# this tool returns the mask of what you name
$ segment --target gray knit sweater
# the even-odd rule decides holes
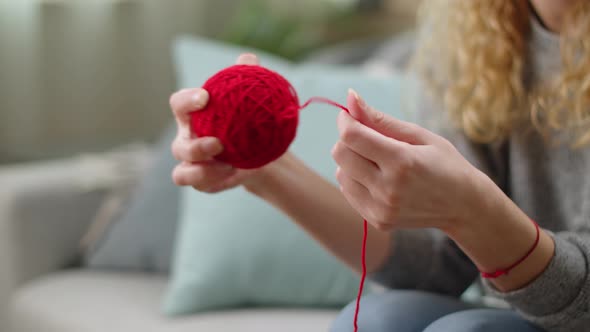
[[[535,280],[524,288],[506,293],[498,292],[489,282],[483,281],[486,292],[507,302],[525,318],[549,331],[590,331],[590,224],[590,176],[586,175],[590,167],[590,148],[572,150],[567,146],[550,147],[534,132],[515,132],[506,143],[499,145],[480,145],[470,142],[460,133],[443,126],[435,114],[443,113],[438,103],[423,96],[419,111],[419,122],[426,127],[448,138],[470,162],[491,177],[524,212],[552,234],[555,242],[555,254],[546,270]],[[458,248],[454,242],[438,231],[430,230],[403,230],[395,233],[389,263],[380,271],[371,276],[375,281],[392,288],[412,288],[458,296],[479,277],[475,266]],[[531,60],[525,80],[529,85],[542,82],[560,70],[559,37],[547,31],[535,19],[530,44]]]

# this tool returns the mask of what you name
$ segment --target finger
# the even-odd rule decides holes
[[[405,153],[409,145],[406,143],[385,136],[366,126],[354,119],[347,113],[343,111],[339,114],[337,122],[340,135],[340,141],[352,150],[364,157],[378,164],[384,161],[389,160],[398,155]]]
[[[386,136],[414,145],[424,145],[437,143],[438,136],[431,132],[415,124],[397,119],[371,107],[360,97],[356,91],[350,89],[347,98],[347,104],[351,115],[360,122],[369,127]]]
[[[379,167],[373,162],[369,160],[352,150],[343,143],[338,141],[332,150],[332,154],[333,158],[342,170],[348,175],[356,181],[366,186],[368,186],[375,183],[376,176],[380,171]]]
[[[337,173],[338,180],[340,184],[340,189],[343,195],[350,205],[353,208],[366,220],[377,229],[382,231],[386,231],[392,229],[392,225],[379,218],[381,217],[378,212],[382,207],[373,200],[369,189],[353,179],[347,176],[342,171],[341,175]]]
[[[177,92],[170,97],[170,106],[177,121],[180,130],[185,130],[189,128],[190,124],[190,113],[196,111],[203,109],[207,104],[209,100],[209,95],[207,91],[201,88],[194,89],[185,89]]]
[[[187,138],[180,135],[178,135],[172,144],[172,153],[176,160],[187,162],[199,162],[209,160],[223,151],[223,145],[219,139],[212,137],[206,137],[194,139]]]
[[[234,174],[237,171],[226,164],[219,163],[203,164],[194,164],[183,162],[175,167],[173,171],[172,176],[174,183],[179,186],[192,186],[199,190],[204,191],[218,184]]]
[[[243,169],[242,172],[238,173],[237,172],[228,178],[224,180],[219,184],[212,187],[207,190],[208,193],[215,193],[227,190],[235,187],[241,184],[243,180],[244,176]]]
[[[259,65],[259,61],[256,55],[249,53],[245,53],[243,54],[242,54],[238,57],[237,64],[242,65]]]
[[[354,209],[365,219],[370,220],[373,216],[368,216],[366,212],[371,205],[371,200],[370,202],[371,195],[368,189],[364,186],[350,177],[345,174],[339,167],[336,173],[336,178],[340,185],[340,190],[349,204]]]

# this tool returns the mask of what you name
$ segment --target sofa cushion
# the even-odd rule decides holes
[[[154,149],[154,160],[140,180],[140,182],[128,201],[121,205],[124,211],[119,211],[120,216],[116,219],[101,238],[94,245],[89,247],[86,255],[86,262],[91,268],[128,270],[156,272],[166,274],[169,270],[176,230],[177,215],[177,208],[179,200],[179,188],[172,182],[170,173],[176,164],[170,150],[170,145],[176,134],[176,125],[171,123],[160,137]]]
[[[340,307],[353,300],[358,292],[358,276],[324,249],[282,212],[242,188],[237,188],[218,195],[212,195],[186,188],[181,191],[180,218],[171,284],[163,306],[166,314],[180,315],[239,306],[268,305],[307,307]],[[376,107],[398,118],[407,118],[403,103],[409,89],[409,78],[401,72],[371,74],[354,67],[307,64],[291,64],[263,54],[259,57],[262,64],[282,74],[292,83],[302,102],[313,96],[320,96],[344,103],[347,89],[353,87]],[[333,184],[337,184],[335,177],[336,164],[330,156],[330,151],[338,139],[336,120],[339,109],[321,104],[313,104],[301,112],[296,138],[290,148],[304,163]],[[206,79],[233,62],[244,49],[200,38],[185,37],[177,41],[175,52],[180,87],[201,86]]]
[[[257,309],[222,311],[173,319],[167,318],[160,314],[160,299],[166,285],[166,278],[158,276],[134,273],[115,273],[74,270],[53,275],[33,282],[18,290],[12,302],[14,330],[21,332],[95,332],[126,332],[131,331],[154,332],[189,332],[201,331],[214,332],[221,331],[225,332],[238,331],[247,332],[288,331],[327,331],[337,312],[327,310]]]

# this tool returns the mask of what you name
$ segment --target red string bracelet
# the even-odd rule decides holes
[[[497,278],[501,276],[506,275],[514,268],[520,264],[530,256],[534,251],[538,245],[540,238],[540,230],[539,226],[535,221],[531,220],[536,228],[536,238],[534,243],[525,255],[511,265],[505,268],[499,269],[491,273],[480,271],[481,277],[488,279],[492,279]]]

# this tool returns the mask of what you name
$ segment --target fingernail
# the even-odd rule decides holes
[[[202,144],[204,152],[211,155],[220,153],[222,149],[222,148],[219,142],[216,138],[212,137],[205,137],[207,138],[203,138]]]
[[[193,104],[196,108],[200,109],[204,106],[205,102],[204,90],[200,90],[193,95]]]
[[[238,59],[238,62],[243,65],[256,65],[257,63],[257,58],[255,54],[251,53],[245,53],[241,55],[240,55]]]
[[[367,109],[367,105],[363,98],[361,98],[359,94],[354,90],[351,87],[349,90],[349,93],[353,95],[356,100],[358,104],[361,109],[365,110]]]

